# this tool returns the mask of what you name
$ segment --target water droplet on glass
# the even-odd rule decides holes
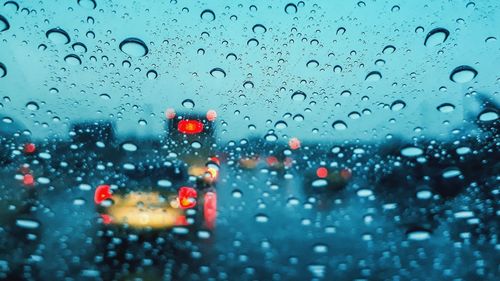
[[[146,75],[147,78],[152,80],[156,79],[158,75],[156,71],[154,70],[149,70]]]
[[[267,30],[267,29],[264,25],[260,24],[257,24],[252,27],[252,31],[255,33],[261,34],[266,32]]]
[[[87,52],[87,48],[83,43],[77,42],[73,44],[72,47],[75,52],[83,53]]]
[[[268,222],[269,218],[264,214],[257,214],[255,217],[256,222],[263,223],[264,223]]]
[[[445,42],[447,39],[449,35],[449,31],[447,29],[441,28],[435,28],[430,31],[427,35],[425,39],[424,44],[426,46],[435,46]]]
[[[382,77],[381,73],[377,71],[373,71],[369,73],[368,73],[366,77],[365,78],[366,81],[372,82],[379,81]]]
[[[273,133],[268,133],[270,134],[266,134],[265,139],[266,141],[273,142],[277,141],[278,137]]]
[[[390,45],[386,46],[383,50],[383,53],[386,54],[391,54],[395,52],[396,48],[394,47],[395,46]]]
[[[0,63],[0,78],[5,77],[7,74],[7,70],[6,66],[2,63]]]
[[[430,238],[431,236],[431,235],[430,231],[423,229],[415,229],[407,232],[407,237],[409,240],[420,241],[426,240]]]
[[[67,44],[70,42],[70,38],[67,32],[60,28],[55,28],[48,30],[46,33],[46,37],[54,43],[57,44]]]
[[[497,120],[499,116],[497,112],[492,109],[487,109],[480,113],[479,118],[480,121],[487,122]]]
[[[10,25],[6,18],[4,16],[0,15],[0,32],[2,32],[8,30],[10,27]]]
[[[220,68],[213,68],[210,72],[210,74],[214,77],[218,78],[222,78],[226,77],[226,74],[224,70]]]
[[[237,189],[236,189],[232,191],[232,196],[235,198],[240,198],[242,197],[242,193],[241,190]]]
[[[283,121],[279,120],[281,121],[276,122],[275,124],[275,128],[279,130],[283,130],[283,129],[287,128],[287,123]]]
[[[202,11],[200,15],[201,19],[208,22],[216,20],[215,19],[215,14],[212,10],[208,9]]]
[[[182,103],[182,106],[189,109],[194,108],[195,104],[193,100],[189,99],[185,99]]]
[[[319,66],[319,65],[318,61],[314,60],[311,60],[306,63],[306,67],[310,67],[314,68]]]
[[[26,104],[26,108],[29,110],[35,111],[39,109],[39,107],[37,103],[35,102],[29,102]]]
[[[457,83],[465,83],[469,82],[475,78],[477,76],[478,72],[473,68],[469,66],[463,65],[456,68],[451,72],[450,76],[450,80]]]
[[[81,64],[81,60],[78,56],[74,54],[69,54],[71,55],[67,55],[64,59],[68,64],[73,65],[79,65]]]
[[[97,5],[96,1],[94,0],[78,0],[78,4],[82,7],[91,9],[95,9]]]
[[[391,105],[391,107],[390,107],[392,111],[397,111],[401,110],[406,107],[406,103],[404,101],[400,100],[398,100],[394,101]]]
[[[255,87],[254,86],[253,82],[249,81],[245,81],[243,85],[243,87],[247,89],[251,89]]]
[[[332,123],[332,127],[336,130],[346,130],[348,128],[345,122],[340,120],[338,120]]]
[[[461,175],[461,171],[456,168],[448,168],[443,172],[442,177],[447,179],[449,178],[456,177],[460,175]]]
[[[296,114],[293,118],[294,121],[301,122],[304,120],[304,116],[300,114]]]
[[[148,49],[145,43],[141,40],[137,38],[128,38],[124,40],[119,44],[119,46],[120,50],[130,56],[135,57],[139,57],[144,56],[148,53]]]
[[[422,149],[417,147],[409,146],[410,147],[406,147],[402,149],[401,148],[401,153],[403,156],[410,157],[415,157],[419,156],[423,154],[423,150]]]
[[[291,3],[290,3],[285,6],[285,12],[288,14],[296,14],[297,12],[297,6],[295,4]]]
[[[16,226],[21,227],[19,228],[30,229],[35,229],[39,227],[40,225],[40,223],[34,220],[30,219],[16,219]]]
[[[293,93],[291,98],[293,99],[291,100],[298,101],[304,101],[306,97],[306,94],[304,92],[300,91],[297,91]]]
[[[138,147],[134,143],[130,142],[124,142],[121,146],[123,150],[130,152],[134,152],[137,151]]]
[[[444,103],[440,105],[437,108],[440,112],[447,113],[454,111],[455,107],[453,104],[448,103]]]

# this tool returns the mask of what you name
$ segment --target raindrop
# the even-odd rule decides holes
[[[419,156],[423,154],[423,150],[422,149],[417,147],[409,146],[410,147],[406,147],[402,149],[401,148],[401,153],[403,156],[410,157],[415,157]]]
[[[97,5],[95,0],[78,0],[78,4],[82,7],[86,8],[95,9]]]
[[[252,27],[252,31],[255,33],[261,34],[266,32],[267,30],[267,29],[264,25],[260,24],[257,24]]]
[[[404,101],[400,100],[397,100],[393,102],[390,108],[393,111],[399,111],[406,107],[406,103]]]
[[[8,30],[10,27],[10,25],[6,18],[1,15],[0,16],[0,32],[2,32]]]
[[[426,46],[435,46],[445,42],[447,39],[449,35],[449,31],[447,29],[441,28],[435,28],[430,31],[427,35],[425,39],[424,44]]]
[[[67,55],[64,59],[68,64],[73,65],[79,65],[81,64],[81,60],[78,56],[74,54],[69,54],[71,55]]]
[[[306,98],[306,94],[304,92],[300,91],[297,91],[293,93],[291,98],[293,99],[291,100],[298,101],[304,101]]]
[[[39,227],[40,225],[40,223],[34,220],[30,219],[16,219],[16,226],[21,227],[19,228],[31,229],[35,229]]]
[[[460,175],[461,175],[461,171],[456,168],[448,168],[450,169],[446,169],[443,173],[442,176],[447,179],[449,178],[456,177]]]
[[[348,117],[352,119],[357,119],[361,117],[360,113],[355,111],[354,111],[350,113],[349,113]]]
[[[332,123],[332,127],[336,130],[346,130],[348,128],[345,122],[340,120],[338,120]]]
[[[202,11],[200,15],[201,19],[208,22],[216,20],[215,19],[215,14],[212,10],[208,9]]]
[[[35,111],[39,109],[39,107],[37,103],[35,102],[28,102],[26,105],[26,107],[28,110]]]
[[[317,188],[326,187],[328,185],[328,181],[324,179],[317,179],[315,180],[311,183],[311,185],[312,187]]]
[[[431,234],[430,231],[423,229],[415,229],[413,230],[409,230],[407,233],[407,237],[409,240],[420,241],[426,240],[430,238]]]
[[[258,46],[259,45],[259,41],[257,39],[253,38],[251,40],[250,38],[247,42],[247,46],[254,47]]]
[[[497,112],[491,109],[487,109],[480,113],[479,118],[480,121],[487,122],[497,120],[498,118],[499,117]]]
[[[77,42],[73,44],[72,47],[75,52],[83,53],[87,52],[87,48],[86,47],[83,43]]]
[[[373,71],[369,73],[368,73],[366,77],[365,78],[366,81],[372,82],[379,81],[382,77],[381,73],[377,71]]]
[[[285,6],[285,12],[288,14],[296,14],[298,9],[296,5],[292,3],[290,3]]]
[[[328,246],[324,244],[317,244],[313,246],[313,251],[316,253],[327,253],[328,251]]]
[[[455,107],[453,104],[448,103],[444,103],[440,105],[437,108],[440,112],[447,113],[454,111]]]
[[[237,57],[234,53],[229,53],[226,57],[226,59],[234,61],[238,58]]]
[[[269,218],[264,214],[257,214],[255,217],[256,222],[263,223],[264,223],[268,222]]]
[[[419,190],[416,194],[416,197],[421,200],[426,200],[431,198],[433,194],[432,193],[430,190],[424,189],[423,190]]]
[[[279,130],[283,130],[283,129],[287,128],[287,123],[283,121],[279,120],[281,121],[277,121],[275,124],[275,128]]]
[[[394,47],[395,46],[390,45],[386,46],[383,50],[383,53],[386,54],[391,54],[395,52],[396,48]]]
[[[249,81],[245,81],[243,85],[243,87],[247,89],[251,89],[255,87],[254,86],[253,82]]]
[[[369,189],[365,188],[363,188],[358,190],[357,190],[356,194],[360,197],[368,197],[373,195],[373,191]]]
[[[5,77],[7,74],[7,70],[6,66],[2,63],[0,63],[0,78]]]
[[[268,133],[267,135],[266,133],[265,140],[269,142],[273,142],[277,141],[278,137],[273,133]]]
[[[123,150],[130,152],[134,152],[137,151],[138,147],[134,143],[130,142],[124,142],[121,146]]]
[[[463,65],[458,67],[457,67],[451,72],[450,76],[450,80],[457,83],[465,83],[469,82],[475,78],[477,76],[478,72],[470,66]]]
[[[185,99],[182,103],[182,106],[189,109],[194,108],[195,104],[193,100],[189,99]]]
[[[145,43],[141,40],[137,38],[128,38],[124,40],[119,44],[119,46],[120,50],[130,56],[135,57],[139,57],[144,56],[148,53],[148,49]]]
[[[220,68],[213,68],[210,72],[211,75],[216,78],[222,78],[226,77],[226,74],[224,70]]]
[[[153,80],[157,78],[158,76],[157,72],[154,70],[149,70],[146,75],[147,78]]]
[[[238,189],[236,189],[232,191],[232,196],[235,198],[241,198],[242,196],[242,191]]]
[[[57,44],[67,44],[70,42],[70,38],[67,32],[62,29],[58,28],[54,28],[49,30],[46,32],[46,37],[54,43]]]
[[[318,61],[314,60],[310,60],[306,63],[306,67],[313,67],[315,68],[319,66],[319,65]]]
[[[301,122],[304,120],[304,116],[300,114],[296,114],[293,118],[294,121]]]

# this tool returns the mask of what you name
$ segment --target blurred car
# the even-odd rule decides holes
[[[216,147],[215,122],[217,115],[215,111],[210,110],[205,114],[190,112],[181,112],[177,113],[174,109],[168,108],[165,114],[167,118],[167,131],[168,140],[171,145],[171,151],[177,154],[179,159],[185,162],[188,166],[188,174],[196,178],[200,186],[209,187],[215,184],[218,178],[219,173],[220,161],[215,152]]]

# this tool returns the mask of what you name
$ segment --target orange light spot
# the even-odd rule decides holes
[[[217,117],[217,114],[215,110],[209,110],[206,115],[207,120],[212,122],[213,120],[214,122]]]
[[[34,185],[34,177],[30,174],[25,174],[23,177],[23,184],[27,186],[31,186]]]
[[[181,120],[178,124],[178,131],[185,134],[197,134],[203,131],[203,123],[199,121],[195,120],[191,120],[185,119],[187,120]]]
[[[31,154],[35,152],[36,148],[35,144],[31,143],[28,143],[24,145],[24,153],[29,154]]]
[[[207,192],[204,196],[204,216],[205,222],[208,228],[214,228],[217,214],[217,197],[215,192]]]
[[[194,188],[188,187],[181,187],[178,192],[178,198],[179,206],[183,209],[191,208],[195,206],[196,204],[197,192]]]
[[[108,199],[112,197],[112,195],[111,190],[109,185],[99,185],[96,189],[95,191],[94,198],[95,203],[98,204],[102,203],[103,201]]]
[[[175,118],[176,114],[175,110],[172,108],[167,108],[165,112],[165,115],[167,119],[171,119]]]
[[[296,150],[296,149],[300,148],[301,144],[300,140],[297,138],[291,138],[289,141],[289,146],[292,150]]]
[[[326,178],[328,175],[328,170],[324,167],[319,167],[316,171],[316,175],[320,178]]]

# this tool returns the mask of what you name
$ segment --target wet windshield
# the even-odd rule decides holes
[[[207,1],[126,1],[82,0],[60,1],[4,1],[0,1],[0,279],[11,280],[495,280],[499,276],[498,209],[500,169],[499,159],[500,3],[496,1]]]

